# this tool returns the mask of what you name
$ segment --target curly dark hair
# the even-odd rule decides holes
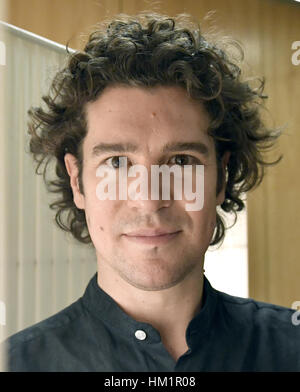
[[[211,43],[201,32],[199,23],[195,21],[186,13],[171,17],[153,12],[145,11],[133,16],[119,14],[112,20],[105,20],[91,33],[83,51],[69,52],[67,64],[54,78],[48,95],[43,97],[46,107],[30,108],[29,117],[30,150],[37,164],[36,173],[43,175],[48,191],[60,194],[60,199],[50,204],[51,208],[57,210],[55,219],[60,228],[71,233],[78,240],[83,243],[91,243],[84,210],[78,209],[74,203],[70,180],[64,161],[64,156],[67,151],[76,157],[79,170],[79,190],[84,193],[82,185],[82,171],[83,159],[82,144],[87,131],[85,108],[87,103],[96,100],[107,86],[120,85],[139,87],[170,86],[182,86],[190,97],[203,103],[210,116],[211,122],[208,132],[214,138],[216,151],[218,172],[216,189],[218,194],[225,179],[221,163],[221,159],[227,150],[231,153],[227,168],[227,181],[224,201],[218,210],[215,231],[210,245],[221,243],[225,235],[225,223],[219,212],[233,213],[236,221],[237,212],[242,210],[245,206],[243,194],[258,185],[262,180],[265,173],[265,166],[279,162],[265,162],[263,153],[272,146],[280,134],[278,130],[267,129],[262,121],[261,110],[263,103],[264,80],[258,79],[259,87],[250,87],[250,81],[241,81],[241,69],[228,53],[218,41]],[[55,158],[56,178],[49,181],[46,178],[48,163]],[[239,44],[233,43],[237,48],[244,54]],[[39,173],[39,168],[43,163],[43,170]]]

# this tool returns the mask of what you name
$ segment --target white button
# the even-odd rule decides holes
[[[145,332],[146,331],[141,330],[137,330],[135,333],[135,337],[139,340],[145,340],[147,336]]]

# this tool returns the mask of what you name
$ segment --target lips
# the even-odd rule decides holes
[[[177,232],[181,230],[171,229],[140,229],[140,230],[127,233],[124,235],[131,236],[135,236],[133,237],[142,236],[158,236],[172,234]]]
[[[142,229],[128,233],[124,234],[124,236],[128,241],[143,244],[155,245],[167,243],[177,237],[181,232],[181,230],[163,229]]]

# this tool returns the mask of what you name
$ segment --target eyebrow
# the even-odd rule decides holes
[[[101,153],[114,152],[123,152],[121,153],[130,152],[135,152],[139,149],[138,148],[135,144],[129,143],[100,143],[95,146],[94,146],[92,150],[92,154],[93,156],[97,156],[101,154]]]
[[[168,143],[164,146],[163,151],[163,153],[170,152],[180,151],[180,152],[189,150],[197,152],[203,155],[207,155],[209,154],[209,150],[207,146],[204,143],[200,142],[175,142],[173,143]]]
[[[92,148],[92,156],[98,156],[104,153],[112,152],[117,153],[124,153],[129,152],[133,153],[138,151],[138,146],[132,143],[99,143]],[[179,152],[188,151],[194,151],[199,153],[203,155],[209,155],[209,149],[204,143],[200,142],[175,142],[171,143],[167,143],[162,150],[163,153],[174,152],[181,151]]]

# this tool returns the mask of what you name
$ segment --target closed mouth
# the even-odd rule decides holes
[[[177,231],[159,231],[161,232],[155,231],[149,232],[141,231],[133,233],[126,234],[124,235],[129,241],[138,242],[136,243],[155,244],[160,244],[168,242],[178,236],[181,232],[181,230]]]

